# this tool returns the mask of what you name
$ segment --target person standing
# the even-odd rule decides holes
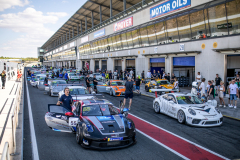
[[[109,79],[112,79],[112,73],[110,69],[109,75]]]
[[[50,75],[47,74],[44,80],[44,84],[48,84],[48,76]]]
[[[141,81],[139,77],[137,77],[135,84],[136,82],[136,90],[139,94],[140,92],[140,87]]]
[[[238,91],[238,87],[235,83],[235,80],[232,80],[230,86],[229,84],[229,89],[228,93],[230,94],[231,105],[228,107],[233,108],[231,107],[238,108],[236,107],[237,105],[237,101]],[[235,106],[233,106],[233,98],[235,101]]]
[[[117,70],[114,72],[114,80],[116,80],[118,75]]]
[[[174,83],[176,77],[175,76],[173,72],[171,78],[171,83]]]
[[[170,83],[170,74],[169,72],[166,76],[165,74],[165,79],[167,79]]]
[[[88,73],[85,79],[87,88],[87,89],[89,92],[90,94],[90,84],[89,75]]]
[[[132,68],[130,72],[130,77],[132,78],[134,73],[133,72]]]
[[[151,78],[151,74],[150,70],[148,70],[147,77],[147,78]]]
[[[219,97],[220,103],[219,107],[223,107],[221,106],[226,107],[225,103],[223,98],[224,96],[225,89],[223,81],[222,82],[221,80],[220,85],[218,89],[219,93]],[[222,104],[223,102],[223,106]]]
[[[160,80],[161,78],[161,74],[159,70],[157,74],[157,75]]]
[[[27,74],[29,78],[31,76],[31,72],[28,68]]]
[[[211,81],[208,81],[208,83],[210,86],[209,93],[208,94],[209,98],[207,98],[211,100],[215,99],[214,94],[214,87]]]
[[[198,74],[196,78],[198,84],[198,88],[199,90],[199,86],[201,85],[201,75],[199,71]]]
[[[69,88],[66,87],[64,90],[64,93],[60,98],[56,105],[64,104],[62,105],[70,111],[72,111],[73,100],[71,95],[70,94]]]
[[[201,83],[199,87],[199,88],[201,91],[201,97],[205,96],[206,95],[205,90],[206,92],[205,85],[205,78],[203,78]]]
[[[94,90],[96,94],[97,92],[97,88],[98,82],[96,78],[96,75],[93,76],[93,80]]]
[[[163,71],[162,79],[166,78],[165,77],[165,71]]]
[[[141,74],[142,82],[142,84],[145,78],[144,69]]]
[[[0,73],[2,84],[2,89],[5,89],[6,77],[6,72],[3,70],[1,74]]]
[[[124,99],[123,105],[124,107],[126,103],[126,99],[130,98],[129,103],[129,109],[130,111],[132,102],[133,94],[133,83],[131,77],[128,77],[128,81],[125,83],[125,87],[126,87]]]
[[[105,79],[105,72],[103,71],[102,75],[102,79]]]
[[[175,76],[174,81],[175,81],[174,84],[174,89],[178,89],[179,88],[178,84],[179,84],[178,80]]]
[[[235,79],[237,87],[238,85],[238,89],[239,95],[238,93],[238,98],[240,98],[239,96],[240,94],[240,79],[236,78]]]
[[[222,81],[218,74],[216,74],[215,82],[216,92],[217,93],[218,93],[218,89],[220,86],[220,82]]]
[[[67,82],[68,80],[68,74],[65,70],[65,74],[64,77]]]
[[[60,72],[59,77],[59,78],[63,78],[63,76],[62,72]]]
[[[157,74],[155,70],[153,70],[152,78],[156,79],[157,78]]]

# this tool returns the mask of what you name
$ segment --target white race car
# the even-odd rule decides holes
[[[71,72],[69,74],[68,72],[68,77],[69,81],[79,81],[80,80],[80,76],[75,73]]]
[[[209,100],[208,102],[204,103],[196,96],[192,94],[170,93],[169,94],[165,94],[161,96],[154,99],[153,104],[153,108],[156,113],[163,113],[174,118],[178,120],[179,123],[185,123],[193,126],[206,127],[218,126],[222,125],[223,121],[223,116],[219,110],[219,109],[215,108],[216,106],[216,102],[214,101]]]
[[[38,86],[40,81],[40,80],[44,80],[46,76],[46,74],[37,74],[33,80],[30,80],[30,84],[34,87]]]
[[[91,99],[95,98],[95,96],[89,95],[89,92],[85,87],[81,86],[66,86],[69,88],[70,94],[75,102],[76,101],[77,101],[85,99]],[[60,91],[58,94],[58,98],[59,98],[64,94],[64,90]]]

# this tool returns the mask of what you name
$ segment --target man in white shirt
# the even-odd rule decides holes
[[[163,71],[163,74],[162,79],[164,79],[165,75],[165,71]]]
[[[196,79],[198,83],[198,88],[199,90],[199,86],[201,85],[201,76],[199,71],[198,74],[196,78]]]
[[[233,106],[233,98],[235,100],[235,104],[234,108],[236,108],[237,104],[238,89],[238,87],[236,83],[235,85],[235,80],[232,80],[230,85],[229,86],[228,93],[229,91],[230,95],[231,104],[232,105],[228,106],[232,108]]]
[[[147,77],[147,78],[151,78],[151,74],[150,70],[148,70]]]
[[[201,98],[204,94],[205,96],[205,89],[206,91],[205,86],[205,78],[203,78],[201,84],[199,88],[201,91]]]
[[[133,70],[131,68],[130,75],[131,79],[133,76]]]

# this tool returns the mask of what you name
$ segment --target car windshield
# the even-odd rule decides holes
[[[76,74],[74,73],[69,73],[69,76],[76,76]]]
[[[66,84],[66,81],[52,81],[52,83],[53,87],[55,85],[62,84]]]
[[[160,85],[171,84],[167,81],[158,81],[157,83],[162,84]]]
[[[194,96],[176,96],[178,103],[179,104],[203,104],[203,103],[198,97]]]
[[[111,82],[111,86],[124,86],[126,84],[122,81],[113,81],[115,82]]]
[[[84,88],[72,88],[74,89],[69,89],[71,95],[78,95],[89,94],[89,91]]]
[[[85,116],[107,116],[119,114],[119,111],[118,113],[117,109],[110,105],[106,104],[95,104],[97,105],[93,105],[83,106],[82,109],[82,115]]]

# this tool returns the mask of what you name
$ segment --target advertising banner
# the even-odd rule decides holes
[[[90,63],[86,62],[86,66],[89,71],[89,64]]]
[[[184,8],[191,6],[191,0],[170,0],[166,1],[155,6],[150,8],[150,19],[154,19],[155,18],[166,14],[171,13]]]
[[[102,29],[94,33],[94,39],[104,36],[105,36],[105,29],[106,28]]]
[[[81,38],[81,43],[85,43],[85,42],[89,41],[89,37],[88,36],[84,36],[86,37]]]
[[[130,17],[114,24],[114,31],[118,31],[128,27],[133,26],[133,17]]]

